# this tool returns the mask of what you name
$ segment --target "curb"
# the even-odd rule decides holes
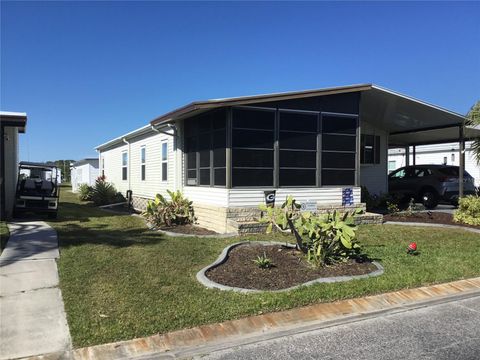
[[[241,245],[246,244],[275,245],[282,245],[291,248],[295,248],[294,245],[283,242],[251,241],[245,241],[241,242],[235,243],[224,248],[216,261],[202,269],[196,274],[196,277],[199,282],[206,287],[212,289],[217,289],[225,291],[231,291],[243,293],[273,293],[284,292],[320,283],[325,283],[342,282],[382,275],[384,273],[384,269],[381,264],[375,261],[372,262],[378,269],[366,274],[346,276],[326,277],[316,279],[297,285],[288,288],[277,290],[261,290],[233,287],[221,284],[220,284],[211,280],[205,275],[207,271],[224,263],[228,259],[228,255],[231,250]]]
[[[455,300],[480,296],[480,277],[412,289],[408,289],[382,294],[328,303],[322,303],[279,312],[260,315],[187,329],[131,340],[76,349],[71,352],[60,354],[48,354],[28,359],[62,359],[69,358],[77,360],[110,359],[130,359],[165,358],[190,357],[196,354],[206,353],[231,347],[299,333],[311,330],[339,325],[363,320],[377,316],[402,312]]]
[[[479,233],[480,235],[480,229],[477,229],[465,226],[455,225],[442,224],[434,223],[412,222],[405,222],[391,221],[387,221],[382,224],[387,225],[401,225],[410,226],[431,227],[437,227],[451,229],[457,229],[464,230],[468,232]]]

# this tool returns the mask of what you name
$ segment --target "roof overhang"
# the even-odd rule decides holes
[[[255,104],[266,102],[321,96],[364,91],[372,89],[372,84],[361,84],[357,85],[353,85],[338,87],[319,89],[301,91],[266,94],[259,95],[228,98],[214,99],[194,102],[153,119],[150,123],[153,125],[157,125],[187,118],[208,110],[228,106],[235,106]]]
[[[0,122],[2,127],[17,127],[19,132],[21,133],[25,133],[27,120],[27,114],[22,112],[14,112],[0,111]]]
[[[152,120],[149,125],[119,137],[97,147],[96,150],[102,150],[119,144],[128,139],[153,131],[151,127],[158,127],[165,126],[179,120],[185,119],[209,110],[230,106],[235,106],[259,104],[269,102],[357,92],[361,94],[360,107],[360,116],[362,123],[368,123],[390,135],[392,145],[414,144],[423,144],[437,142],[447,142],[458,139],[458,128],[464,124],[466,119],[462,115],[446,109],[387,89],[373,84],[360,84],[347,86],[300,91],[217,99],[202,101],[196,101],[160,116]],[[465,130],[465,137],[477,137],[477,131]]]

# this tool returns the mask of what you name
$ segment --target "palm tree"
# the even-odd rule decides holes
[[[478,100],[475,105],[473,105],[469,112],[468,112],[466,116],[467,118],[466,125],[470,126],[479,127],[480,127],[480,100]],[[478,138],[473,141],[472,146],[473,156],[477,163],[478,164],[480,165],[480,138]]]

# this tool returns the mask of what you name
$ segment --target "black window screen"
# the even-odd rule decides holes
[[[243,186],[273,186],[274,182],[274,152],[275,130],[275,111],[252,109],[232,109],[232,186],[242,187]]]
[[[226,145],[228,136],[231,136],[231,181],[233,187],[267,187],[278,186],[282,187],[339,186],[350,186],[355,184],[355,177],[357,142],[357,116],[307,111],[284,110],[240,107],[231,109],[231,133],[227,135],[227,110],[220,110],[203,114],[185,121],[185,168],[187,185],[216,186],[225,186],[227,175]],[[376,145],[378,140],[374,138],[372,156],[374,161],[380,158]]]
[[[317,183],[317,148],[318,126],[318,113],[312,113],[285,111],[279,111],[279,186],[315,186]]]
[[[355,185],[356,151],[357,117],[326,114],[322,114],[322,145],[321,164],[322,166],[321,179],[321,185]]]
[[[184,129],[185,139],[186,185],[219,186],[225,186],[226,162],[226,111],[223,109],[206,113],[186,121]]]

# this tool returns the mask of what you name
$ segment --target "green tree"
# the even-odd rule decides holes
[[[466,114],[467,120],[466,124],[470,126],[476,126],[480,128],[480,100],[478,100],[475,105],[474,104],[468,113]],[[480,166],[480,138],[478,138],[474,140],[472,145],[473,155],[478,165],[479,164]]]

